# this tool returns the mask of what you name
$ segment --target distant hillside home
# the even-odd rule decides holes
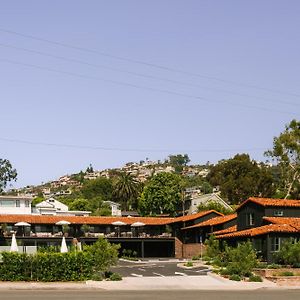
[[[88,216],[92,213],[89,211],[70,211],[67,205],[66,205],[55,199],[51,197],[51,198],[47,199],[36,205],[35,209],[33,211],[34,214],[47,215],[55,215],[74,216]]]
[[[29,197],[17,196],[0,196],[0,214],[31,214],[31,205],[33,198]]]
[[[111,208],[111,215],[114,216],[121,216],[120,204],[112,201],[104,201],[103,203],[107,205]]]
[[[188,214],[193,214],[197,212],[198,211],[197,209],[200,204],[202,205],[206,205],[211,202],[217,203],[221,205],[225,208],[229,210],[233,210],[232,209],[229,204],[228,204],[219,196],[215,193],[209,193],[211,194],[206,194],[198,196],[194,198],[187,200],[186,201],[186,209]]]

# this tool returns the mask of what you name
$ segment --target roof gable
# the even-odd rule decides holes
[[[235,219],[237,218],[237,214],[232,214],[228,215],[224,215],[216,217],[200,223],[190,226],[182,228],[182,230],[190,229],[195,228],[201,227],[212,226],[223,224],[230,221]]]
[[[266,198],[250,197],[242,203],[241,203],[237,209],[237,211],[249,203],[249,202],[254,203],[263,207],[299,207],[300,209],[300,200],[279,199],[267,198]]]

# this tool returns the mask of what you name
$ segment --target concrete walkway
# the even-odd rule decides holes
[[[135,277],[126,277],[121,281],[91,281],[76,283],[67,282],[65,283],[53,283],[31,282],[0,282],[0,290],[76,290],[89,289],[121,291],[136,290],[253,290],[263,288],[275,288],[278,286],[270,281],[265,281],[261,283],[247,282],[236,282],[221,278],[213,274],[205,276],[190,276],[156,277],[143,277],[139,278]]]

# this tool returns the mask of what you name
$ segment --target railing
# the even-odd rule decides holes
[[[82,237],[91,238],[97,238],[101,237],[110,238],[168,238],[172,237],[172,233],[167,233],[165,232],[161,234],[151,234],[144,232],[142,232],[136,235],[131,232],[112,232],[107,234],[101,233],[90,233],[90,232],[82,235]],[[39,232],[35,233],[31,232],[30,234],[22,235],[16,235],[17,238],[24,237],[48,238],[63,237],[64,235],[67,237],[73,237],[73,236],[69,234],[65,234],[62,232],[55,233],[47,232]]]

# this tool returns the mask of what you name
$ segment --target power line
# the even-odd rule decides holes
[[[97,50],[87,48],[64,43],[43,38],[35,36],[17,32],[12,30],[8,30],[0,27],[0,31],[4,32],[8,34],[20,36],[26,38],[43,42],[56,45],[58,46],[72,49],[96,54],[118,60],[143,65],[154,68],[160,69],[166,71],[182,74],[194,77],[204,78],[207,79],[239,86],[244,87],[260,90],[268,91],[268,92],[280,94],[287,95],[295,97],[300,97],[300,94],[285,91],[263,87],[255,85],[239,82],[229,80],[217,77],[200,74],[187,71],[158,64],[146,62],[146,61],[132,59],[111,54]]]
[[[224,93],[228,93],[228,94],[257,99],[291,105],[300,106],[300,103],[289,102],[289,101],[276,100],[258,96],[249,95],[232,91],[203,86],[197,84],[187,83],[175,80],[150,75],[137,72],[134,72],[117,68],[97,64],[93,64],[85,61],[75,59],[62,56],[55,55],[37,50],[34,50],[21,47],[17,47],[13,45],[11,45],[0,43],[0,46],[16,50],[23,51],[40,55],[69,62],[85,65],[90,67],[97,68],[105,69],[117,72],[124,73],[136,76],[150,79],[159,80],[175,84],[179,84],[185,86],[195,87]]]
[[[269,111],[274,112],[292,115],[295,113],[283,111],[271,109],[263,107],[245,104],[226,101],[220,100],[212,100],[201,96],[197,96],[176,92],[170,90],[154,88],[145,86],[142,86],[126,82],[118,81],[110,79],[103,78],[86,75],[71,72],[67,71],[63,71],[31,64],[21,62],[7,59],[0,58],[0,61],[7,63],[16,65],[20,65],[41,70],[45,70],[49,72],[67,75],[69,76],[87,79],[92,80],[107,82],[116,85],[120,85],[154,92],[158,92],[177,96],[199,101],[211,103],[213,102],[222,104],[226,103],[230,105],[237,106],[259,110]]]
[[[24,144],[38,146],[54,147],[63,148],[81,149],[94,150],[113,151],[122,152],[148,152],[146,153],[153,152],[166,152],[170,153],[181,152],[186,152],[190,153],[195,152],[212,152],[210,153],[217,152],[215,153],[224,152],[231,152],[260,151],[264,151],[264,148],[251,148],[245,149],[241,148],[229,149],[175,149],[152,149],[130,148],[107,147],[101,146],[79,145],[69,144],[51,143],[32,141],[16,139],[12,139],[0,137],[0,141],[12,143]]]

